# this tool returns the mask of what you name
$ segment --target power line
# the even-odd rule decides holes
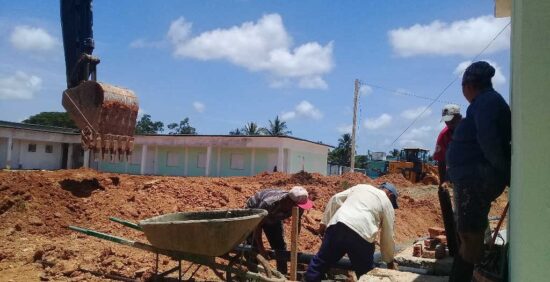
[[[374,88],[386,91],[387,92],[399,95],[412,97],[421,99],[425,100],[434,101],[445,104],[454,104],[462,106],[466,106],[464,104],[448,101],[443,100],[439,100],[432,98],[415,94],[413,93],[402,91],[403,90],[394,89],[387,87],[373,84],[365,82],[361,82],[362,85],[365,85]]]
[[[437,102],[442,95],[458,80],[460,76],[456,76],[437,96],[436,98],[432,100],[428,106],[419,114],[416,117],[405,129],[404,131],[400,133],[398,137],[389,145],[390,147],[401,138],[402,135],[412,127],[412,126],[426,111],[432,107],[435,102]],[[508,22],[508,24],[504,26],[486,46],[472,59],[472,61],[476,61],[491,45],[505,30],[511,23],[512,22]]]

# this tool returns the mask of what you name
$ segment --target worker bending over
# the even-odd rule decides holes
[[[331,265],[347,254],[358,278],[374,268],[373,261],[376,237],[380,232],[380,246],[383,260],[388,264],[388,268],[394,269],[396,266],[394,260],[394,208],[398,208],[397,201],[398,194],[396,189],[391,183],[383,183],[378,188],[365,184],[357,185],[335,195],[330,199],[325,209],[319,232],[324,235],[321,248],[310,262],[305,275],[305,281],[321,281]]]
[[[307,210],[313,208],[313,202],[309,199],[307,190],[300,186],[295,186],[289,191],[274,189],[263,190],[258,192],[247,200],[246,207],[252,209],[264,209],[268,211],[268,214],[260,223],[249,240],[258,253],[265,257],[267,253],[263,245],[262,236],[262,229],[266,236],[272,249],[276,251],[281,250],[286,251],[286,244],[284,240],[284,235],[283,220],[291,217],[293,207],[298,206],[300,209],[299,216],[303,215],[303,210]],[[277,270],[283,274],[287,274],[287,261],[280,258],[277,262]]]

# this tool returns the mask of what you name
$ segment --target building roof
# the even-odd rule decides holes
[[[259,138],[274,138],[272,137],[281,138],[285,138],[300,141],[302,141],[318,145],[327,146],[325,147],[335,148],[335,146],[327,144],[316,142],[309,140],[291,136],[282,136],[260,135],[218,135],[214,134],[210,135],[206,134],[205,135],[195,134],[196,135],[188,134],[138,134],[136,135],[143,136],[171,136],[176,137],[180,136],[197,137],[213,137],[236,138],[248,137]]]
[[[22,123],[3,121],[0,120],[0,127],[9,128],[27,129],[28,130],[56,133],[69,134],[74,135],[79,134],[79,130],[77,129],[41,125]],[[192,137],[213,137],[236,138],[248,137],[259,138],[266,138],[273,137],[293,139],[293,140],[302,141],[318,145],[334,148],[334,146],[291,136],[280,136],[258,135],[253,136],[239,135],[180,135],[158,134],[140,134],[140,136],[162,136],[181,137],[185,136]]]
[[[68,128],[51,126],[39,125],[33,124],[21,123],[5,121],[0,120],[0,127],[8,128],[27,129],[27,130],[40,131],[54,133],[70,134],[73,135],[79,134],[79,130],[77,129]]]

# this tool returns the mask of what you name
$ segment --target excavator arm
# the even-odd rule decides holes
[[[94,152],[95,159],[114,161],[127,161],[133,150],[134,133],[139,106],[137,98],[131,90],[95,81],[97,77],[97,66],[100,60],[92,55],[94,49],[92,0],[60,0],[61,21],[66,68],[67,88],[63,93],[62,104],[81,131],[83,149]]]

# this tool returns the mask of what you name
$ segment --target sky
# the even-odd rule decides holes
[[[482,50],[487,49],[476,59],[489,61],[497,69],[492,83],[508,102],[509,97],[510,31],[510,18],[493,18],[494,0],[438,1],[316,1],[312,0],[292,1],[179,1],[97,0],[93,2],[95,54],[101,59],[98,69],[98,80],[131,89],[139,98],[140,112],[167,124],[188,118],[199,134],[225,134],[252,121],[264,127],[277,116],[286,121],[293,136],[332,145],[338,145],[338,138],[352,129],[354,80],[361,81],[358,111],[357,140],[358,155],[369,151],[385,151],[406,146],[418,146],[433,150],[437,135],[444,125],[440,121],[441,108],[447,103],[459,104],[464,116],[468,103],[461,93],[460,74]],[[61,95],[66,86],[65,70],[58,1],[16,1],[0,0],[0,120],[19,122],[34,114],[45,111],[62,111]],[[439,100],[429,106],[441,94]]]

